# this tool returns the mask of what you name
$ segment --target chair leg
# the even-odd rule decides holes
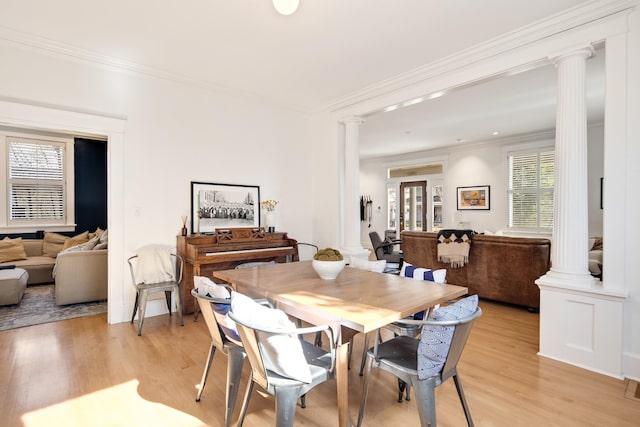
[[[165,291],[165,299],[168,310],[170,316],[172,316],[171,301],[171,291]]]
[[[148,292],[147,290],[143,290],[141,291],[140,292],[140,299],[138,305],[138,336],[140,336],[144,319],[144,315],[145,315]]]
[[[236,349],[230,349],[228,354],[227,369],[227,383],[226,402],[225,425],[227,427],[231,426],[231,420],[235,406],[240,385],[241,377],[245,356],[244,350]]]
[[[180,293],[180,288],[176,286],[175,291],[175,298],[176,306],[181,326],[184,326],[183,312],[182,307],[182,302]]]
[[[140,292],[136,291],[136,294],[134,306],[131,319],[131,323],[133,323],[134,319],[138,309],[138,305],[139,293]]]
[[[211,344],[207,359],[199,387],[195,401],[198,402],[201,400],[201,396],[204,389],[209,372],[215,355],[216,347],[212,344]]]
[[[367,400],[373,361],[373,357],[368,355],[367,350],[365,350],[366,360],[364,371],[363,389],[362,391],[361,402],[358,416],[357,427],[361,427],[363,419]]]
[[[457,372],[453,377],[454,382],[464,411],[468,426],[471,427],[475,427],[471,417],[470,411],[468,407],[460,379],[458,377]]]
[[[237,423],[237,427],[242,427],[245,418],[249,403],[251,394],[253,390],[254,385],[253,378],[253,374],[251,371],[249,379],[242,406]]]
[[[398,398],[397,402],[402,403],[403,399],[403,395],[404,393],[404,398],[407,402],[411,400],[410,395],[411,385],[402,380],[398,379]]]
[[[436,427],[435,387],[435,380],[432,378],[425,380],[418,380],[417,376],[412,378],[411,383],[415,390],[416,398],[416,404],[419,413],[420,421],[422,427]]]
[[[284,387],[282,388],[276,388],[275,396],[276,404],[276,421],[275,425],[279,427],[294,427],[295,412],[300,391],[300,387]]]

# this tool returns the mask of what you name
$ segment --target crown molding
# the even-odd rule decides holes
[[[469,66],[480,61],[514,50],[522,46],[535,42],[589,23],[607,17],[626,11],[630,13],[633,8],[638,5],[638,0],[595,0],[583,4],[517,29],[513,31],[441,59],[422,66],[408,72],[398,75],[342,97],[325,106],[324,111],[337,111],[417,84],[425,81]]]
[[[240,96],[249,99],[258,99],[291,111],[307,114],[312,112],[299,105],[289,104],[261,95],[212,83],[208,81],[172,72],[101,54],[40,36],[5,27],[0,25],[0,40],[13,44],[24,46],[56,55],[68,57],[121,71],[139,75],[143,75],[159,79],[217,92],[236,97]]]
[[[115,69],[206,89],[231,95],[260,100],[274,104],[288,110],[305,114],[337,111],[354,105],[416,84],[424,81],[471,65],[477,62],[509,51],[533,42],[624,11],[629,11],[639,4],[639,0],[593,0],[523,27],[467,49],[380,82],[337,99],[325,105],[310,109],[299,105],[289,104],[264,96],[211,83],[211,82],[113,57],[108,56],[39,36],[0,26],[0,40],[60,55],[98,64]]]

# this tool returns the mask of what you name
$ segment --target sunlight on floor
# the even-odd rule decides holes
[[[194,427],[206,426],[204,422],[194,417],[167,406],[145,400],[138,393],[138,380],[133,380],[113,387],[89,394],[25,414],[22,418],[23,427],[91,426],[95,427],[120,425],[124,426],[139,425]]]

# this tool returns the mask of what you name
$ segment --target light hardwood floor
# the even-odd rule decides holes
[[[191,316],[185,316],[185,327],[178,326],[177,317],[161,316],[146,319],[141,337],[137,337],[135,326],[128,323],[107,326],[105,316],[96,316],[0,332],[0,424],[4,426],[44,427],[66,426],[223,426],[226,357],[220,354],[216,356],[208,384],[199,403],[195,402],[196,386],[200,379],[210,340],[204,321],[194,322]],[[478,427],[491,426],[640,426],[640,400],[625,398],[626,381],[618,380],[537,356],[538,336],[538,316],[521,309],[480,301],[485,314],[476,323],[458,368],[475,423]],[[396,403],[396,380],[386,374],[376,371],[365,416],[365,426],[419,426],[415,402]],[[329,381],[307,395],[307,409],[297,409],[296,426],[337,426],[335,384]],[[437,389],[437,414],[440,427],[466,426],[453,383],[449,381]],[[274,403],[272,398],[254,392],[245,426],[272,426],[274,419]],[[350,373],[351,418],[355,423],[361,392],[361,380],[355,367]],[[358,364],[362,345],[362,335],[355,338],[354,365]],[[244,392],[248,371],[246,365],[240,390]]]

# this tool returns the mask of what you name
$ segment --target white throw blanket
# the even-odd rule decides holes
[[[170,253],[165,247],[158,245],[150,245],[141,248],[137,251],[138,259],[135,271],[135,275],[137,283],[144,283],[149,284],[166,282],[175,280],[174,269],[172,265]]]

